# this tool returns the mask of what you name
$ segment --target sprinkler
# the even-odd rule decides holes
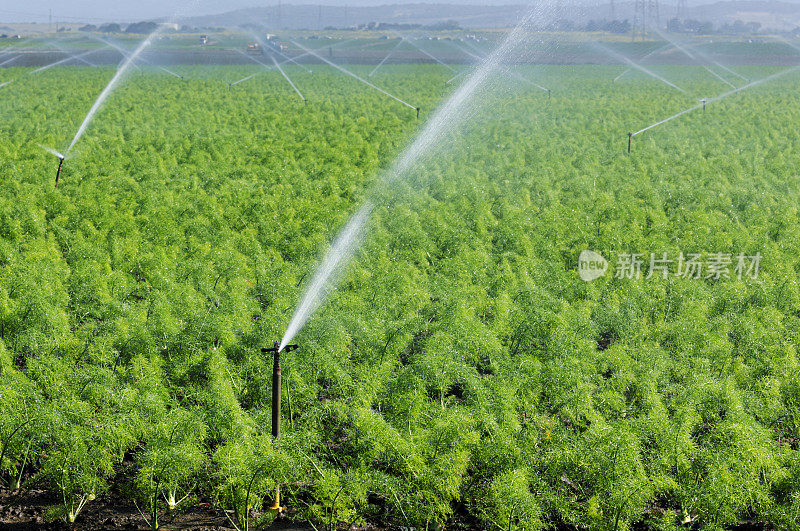
[[[633,134],[634,133],[630,132],[628,134],[628,148],[627,153],[630,154],[631,150],[631,143]]]
[[[281,399],[281,379],[280,356],[280,342],[276,341],[272,348],[261,348],[262,353],[273,352],[273,370],[272,393],[272,434],[276,441],[280,438],[280,421]],[[280,505],[280,489],[277,485],[274,503],[269,509],[278,513],[286,509]],[[298,345],[286,345],[283,350],[288,353],[298,348]]]
[[[59,162],[55,179],[55,187],[57,188],[64,160],[67,159],[65,155],[54,149],[39,144],[40,147],[45,150],[59,159]]]
[[[706,104],[707,100],[705,98],[701,99],[701,100],[703,108],[704,113],[706,109]]]
[[[59,157],[59,162],[55,179],[55,187],[59,186],[58,185],[59,180],[62,167],[64,161],[64,157]]]
[[[420,107],[416,107],[416,118],[419,119],[420,112],[421,108]]]
[[[551,90],[549,89],[547,89],[548,97],[548,102],[551,98]]]

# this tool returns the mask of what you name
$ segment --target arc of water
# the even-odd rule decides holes
[[[354,73],[314,52],[302,46],[295,41],[291,41],[292,43],[305,51],[310,53],[319,59],[342,72],[354,78],[372,88],[378,91],[402,104],[417,111],[418,107],[417,107],[403,100],[381,88],[375,85]]]
[[[118,69],[115,74],[99,96],[87,114],[66,151],[65,154],[69,155],[71,151],[82,136],[97,113],[139,55],[150,45],[155,37],[162,32],[165,26],[161,26],[143,40],[136,49],[125,61]]]
[[[746,82],[750,82],[751,80],[728,67],[711,58],[711,57],[700,50],[696,46],[690,48],[700,57],[700,58],[717,67],[729,73],[730,74],[739,78]]]
[[[712,103],[721,100],[739,92],[778,78],[800,69],[800,65],[776,73],[734,89],[730,90],[715,97],[709,98],[705,100],[706,104]],[[638,135],[690,112],[700,108],[705,104],[701,103],[659,121],[631,134],[631,137]]]
[[[21,57],[23,56],[20,54],[4,61],[5,62],[0,63],[0,67],[15,61]]]
[[[149,65],[157,68],[179,79],[183,79],[183,76],[172,71],[161,65],[156,65],[149,61],[140,57],[136,59],[136,60]],[[120,46],[110,41],[98,38],[96,39],[112,47],[118,51],[125,58],[131,58],[131,52]]]
[[[283,53],[278,49],[273,46],[268,46],[266,42],[259,36],[255,34],[251,33],[251,37],[257,41],[262,48],[262,50],[269,50],[271,53],[280,55],[285,59],[284,63],[290,62],[304,69],[308,73],[312,73],[310,69],[299,63],[294,59],[288,56]]]
[[[549,89],[527,78],[515,71],[511,71],[510,75],[545,92],[550,92]],[[459,46],[454,43],[452,43],[454,47],[460,50],[474,58],[480,61],[485,59],[485,54],[482,57],[471,53]],[[446,82],[447,84],[454,79],[464,73],[463,71]]]
[[[471,98],[478,87],[482,85],[497,71],[502,59],[508,54],[514,44],[520,41],[535,12],[531,10],[508,36],[503,44],[497,48],[447,100],[433,115],[420,133],[393,165],[382,177],[385,183],[393,182],[406,174],[424,155],[430,151],[445,131],[467,119],[473,111]],[[366,202],[354,215],[335,239],[332,246],[323,259],[305,290],[280,343],[279,351],[283,349],[294,337],[324,300],[328,293],[335,287],[335,283],[347,263],[352,257],[362,240],[364,229],[375,206],[370,202]]]
[[[30,72],[29,71],[29,75],[36,74],[67,62],[80,59],[83,57],[96,53],[99,50],[89,50],[89,51],[73,56],[69,56],[65,58],[55,62],[38,68]]]
[[[256,73],[246,76],[246,77],[236,81],[229,84],[230,86],[234,86],[249,80],[263,72],[256,72]]]
[[[686,48],[679,43],[672,40],[662,32],[656,28],[655,31],[663,38],[672,43],[674,47],[680,51],[691,60],[701,66],[707,71],[719,80],[732,88],[738,88],[702,62]]]
[[[274,56],[270,56],[276,67],[290,85],[299,96],[304,103],[306,99],[289,77],[277,61]]]
[[[656,49],[646,54],[639,59],[640,63],[651,56],[674,47],[671,42],[667,44]],[[633,69],[629,67],[620,74],[616,78],[615,77],[613,81],[614,83]]]
[[[402,38],[397,43],[387,54],[380,62],[368,75],[368,77],[372,77],[377,71],[389,58],[397,49],[404,42]]]
[[[60,52],[64,54],[68,55],[77,60],[89,66],[96,68],[97,65],[87,60],[79,55],[74,54],[57,45],[56,43],[51,41],[48,44],[53,47]]]
[[[410,39],[409,39],[396,32],[392,32],[397,36],[408,43],[415,48],[438,63],[444,66],[449,69],[453,72],[458,72],[449,65],[445,63],[425,50],[420,46],[415,43]]]
[[[637,69],[679,91],[686,94],[686,91],[663,77],[651,71],[636,63],[627,57],[594,41],[593,45],[615,59],[623,61],[633,68]]]

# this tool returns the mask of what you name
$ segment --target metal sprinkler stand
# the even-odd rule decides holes
[[[707,101],[704,97],[701,101],[702,103],[704,113],[706,109],[706,103]]]
[[[272,348],[261,348],[262,353],[273,352],[273,370],[272,393],[272,434],[276,441],[280,438],[281,391],[280,343],[276,341]],[[280,489],[277,485],[274,503],[269,510],[279,513],[287,509],[281,506],[280,501]],[[298,348],[298,345],[286,345],[283,350],[288,353]]]
[[[63,163],[64,162],[64,158],[59,157],[59,163],[55,179],[55,187],[57,188]]]
[[[630,154],[631,150],[631,144],[633,133],[629,132],[628,135],[628,146],[627,153]]]
[[[420,112],[421,108],[419,107],[417,107],[416,110],[416,118],[419,119]]]

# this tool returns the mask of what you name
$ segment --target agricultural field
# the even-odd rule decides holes
[[[468,119],[441,134],[403,182],[381,179],[444,99],[459,88],[442,65],[386,65],[369,77],[374,64],[347,68],[422,110],[421,114],[325,65],[284,67],[307,100],[305,104],[277,72],[264,72],[230,88],[228,84],[259,71],[247,66],[175,66],[185,82],[149,67],[132,73],[102,108],[54,182],[58,160],[38,146],[66,146],[115,70],[84,67],[55,68],[0,88],[0,506],[9,508],[28,491],[42,492],[49,508],[35,517],[55,528],[88,528],[93,509],[112,500],[132,508],[131,525],[156,528],[202,509],[210,522],[237,529],[267,527],[277,517],[269,509],[278,487],[286,510],[277,518],[308,528],[520,529],[797,529],[800,518],[800,231],[799,72],[777,77],[635,136],[627,154],[627,135],[729,89],[698,66],[661,66],[657,68],[686,94],[634,71],[619,79],[623,65],[525,66],[515,72],[551,90],[550,94],[513,76],[493,80],[475,99]],[[334,290],[294,338],[300,348],[282,355],[282,434],[278,441],[271,436],[272,355],[260,352],[280,340],[325,250],[366,199],[375,204],[362,244]],[[609,259],[609,272],[590,282],[582,280],[578,257],[587,249]],[[748,79],[762,79],[787,67],[739,67]],[[651,255],[673,259],[668,270],[649,275]],[[677,269],[698,254],[704,268],[697,276]],[[727,275],[708,268],[713,255],[728,256]],[[0,69],[0,84],[28,70]],[[621,267],[636,254],[642,271]]]

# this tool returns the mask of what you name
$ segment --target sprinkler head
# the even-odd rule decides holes
[[[417,107],[416,110],[416,116],[418,120],[419,118],[419,116],[421,108],[419,107]]]
[[[280,342],[276,341],[272,348],[261,348],[261,353],[277,353],[281,352],[280,347]],[[300,345],[294,344],[292,345],[286,345],[282,350],[286,352],[290,352],[299,348]]]

